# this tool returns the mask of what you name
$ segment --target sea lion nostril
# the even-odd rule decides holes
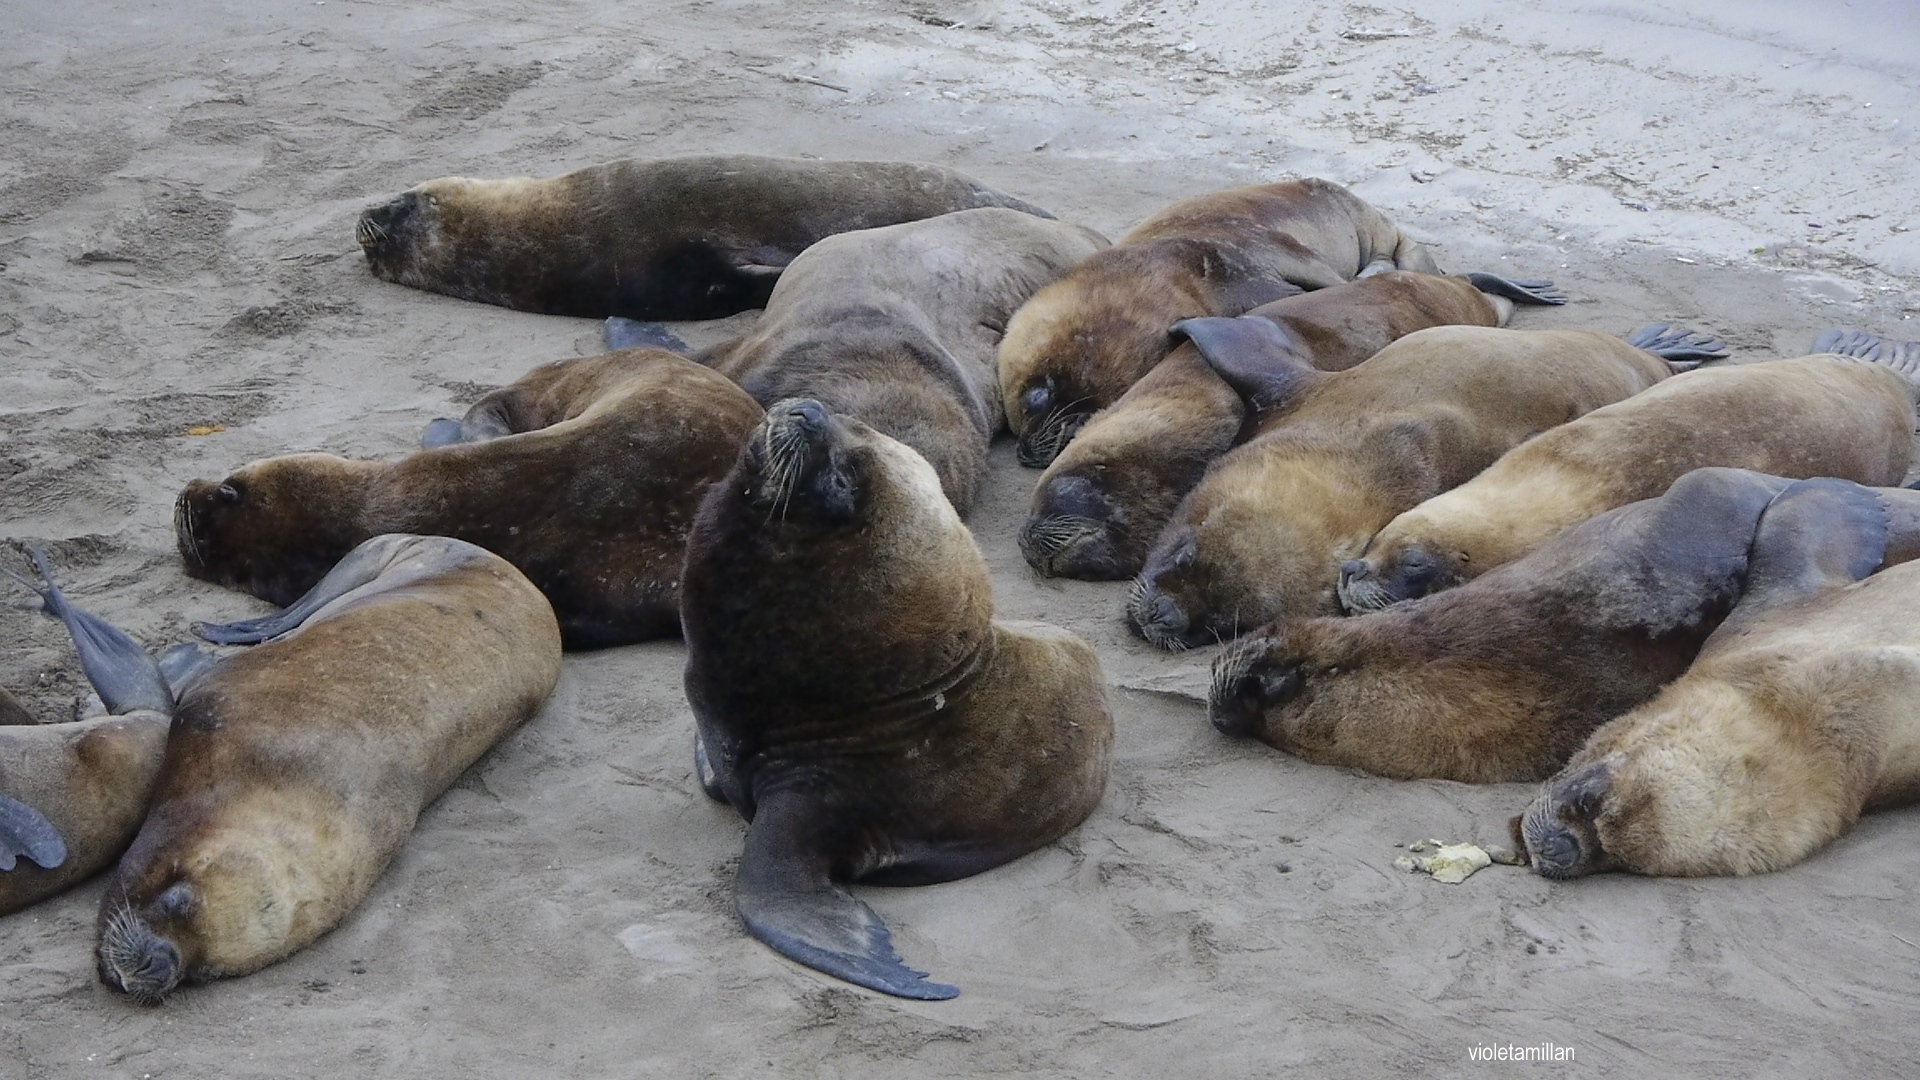
[[[1364,580],[1371,576],[1371,567],[1363,560],[1356,559],[1347,561],[1342,567],[1342,577],[1349,581]]]

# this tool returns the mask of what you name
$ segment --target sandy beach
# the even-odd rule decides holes
[[[1114,237],[1167,201],[1232,185],[1311,174],[1350,185],[1456,269],[1552,278],[1574,299],[1562,309],[1523,308],[1514,326],[1625,331],[1666,320],[1719,334],[1744,360],[1800,355],[1830,325],[1920,340],[1920,8],[1905,0],[1460,1],[1446,11],[1261,1],[767,0],[176,3],[10,0],[0,7],[0,538],[0,563],[23,569],[22,543],[45,544],[73,598],[156,648],[188,638],[192,620],[251,617],[265,604],[185,577],[174,549],[169,506],[184,483],[289,450],[394,458],[414,447],[422,426],[543,362],[598,351],[597,322],[509,312],[376,282],[352,241],[361,208],[435,175],[548,175],[618,157],[718,152],[925,160],[949,165]],[[570,655],[552,702],[427,811],[406,851],[343,926],[286,962],[142,1009],[100,987],[91,966],[99,881],[0,921],[0,1078],[892,1077],[1895,1076],[1920,1057],[1920,809],[1876,815],[1799,868],[1751,880],[1650,880],[1612,874],[1562,885],[1496,865],[1453,887],[1393,869],[1401,844],[1431,837],[1501,844],[1532,788],[1389,781],[1308,764],[1213,731],[1202,706],[1210,650],[1166,655],[1127,634],[1120,585],[1037,579],[1014,544],[1034,480],[1003,439],[971,525],[992,567],[1000,617],[1044,619],[1082,634],[1100,651],[1119,728],[1114,776],[1100,811],[1067,839],[999,870],[936,888],[858,890],[891,926],[904,958],[965,992],[945,1004],[891,1000],[792,965],[744,934],[731,907],[743,823],[696,786],[678,641]],[[71,717],[85,684],[60,625],[11,603],[0,607],[0,680],[47,721]],[[1480,1064],[1469,1048],[1512,1043],[1572,1048],[1559,1064]],[[675,328],[697,346],[737,333],[752,315]]]

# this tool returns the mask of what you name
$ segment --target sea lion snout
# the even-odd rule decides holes
[[[1056,477],[1036,493],[1035,510],[1022,528],[1018,543],[1027,562],[1042,575],[1071,577],[1087,580],[1118,580],[1130,575],[1133,568],[1123,566],[1111,528],[1117,515],[1106,493],[1091,479],[1077,474]]]
[[[1606,857],[1594,822],[1613,785],[1613,765],[1607,759],[1568,769],[1549,781],[1521,818],[1518,837],[1535,872],[1556,880],[1583,876],[1606,868]]]
[[[415,192],[405,192],[387,201],[364,210],[356,223],[355,238],[376,270],[380,268],[375,259],[394,256],[403,246],[415,223],[414,219],[424,204],[423,196]]]
[[[1228,736],[1252,736],[1264,726],[1266,709],[1290,701],[1304,686],[1304,676],[1298,663],[1275,662],[1270,656],[1272,642],[1263,638],[1245,639],[1230,647],[1215,660],[1208,704],[1209,719],[1217,730]]]
[[[749,453],[757,474],[749,495],[756,504],[775,507],[782,513],[797,507],[812,508],[830,520],[844,520],[853,517],[858,499],[858,485],[853,458],[838,448],[846,423],[816,399],[793,398],[780,400],[768,408],[765,420],[749,441]]]
[[[1091,417],[1093,410],[1085,397],[1068,398],[1049,376],[1025,390],[1018,401],[1025,418],[1024,430],[1016,446],[1016,456],[1021,465],[1033,468],[1044,468],[1054,460]]]
[[[1396,553],[1384,553],[1347,561],[1342,567],[1336,591],[1342,608],[1351,615],[1381,610],[1396,604],[1421,597],[1438,590],[1449,575],[1443,572],[1442,563],[1422,547],[1408,547]]]
[[[144,1005],[156,1005],[182,981],[184,970],[181,954],[173,943],[155,933],[141,916],[128,906],[121,906],[106,919],[97,952],[97,970],[102,983]]]

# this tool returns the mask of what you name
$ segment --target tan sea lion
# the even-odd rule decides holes
[[[1149,549],[1181,497],[1197,483],[1207,464],[1247,436],[1247,411],[1240,396],[1213,371],[1190,342],[1183,342],[1114,403],[1093,415],[1052,462],[1038,481],[1019,544],[1028,562],[1040,574],[1099,580],[1124,579],[1138,573]],[[1391,271],[1261,305],[1246,314],[1275,322],[1292,349],[1310,366],[1327,372],[1351,368],[1401,336],[1438,324],[1504,326],[1515,302],[1502,295],[1483,291],[1467,279]],[[1534,283],[1540,295],[1549,295],[1545,283]],[[1176,323],[1174,338],[1185,337]]]
[[[1000,392],[1022,465],[1045,467],[1091,414],[1112,404],[1174,348],[1167,329],[1184,318],[1235,316],[1298,291],[1324,288],[1393,268],[1438,274],[1431,256],[1376,209],[1335,183],[1311,179],[1231,189],[1177,202],[1140,223],[1109,250],[1087,260],[1062,279],[1035,294],[1008,325],[998,359]]]
[[[1914,385],[1886,365],[1823,354],[1792,359],[1698,370],[1539,435],[1509,452],[1471,480],[1409,509],[1388,523],[1340,573],[1340,598],[1347,611],[1373,610],[1459,584],[1527,553],[1566,528],[1611,508],[1658,495],[1680,476],[1701,466],[1743,468],[1790,478],[1834,477],[1872,486],[1899,485],[1911,464],[1914,423]]]
[[[843,882],[907,885],[953,880],[1002,864],[1060,837],[1092,812],[1107,784],[1113,729],[1097,656],[1080,638],[1045,624],[995,622],[987,565],[926,462],[909,448],[851,417],[835,416],[814,400],[776,403],[728,479],[710,489],[690,542],[685,584],[686,690],[697,722],[699,772],[708,793],[737,807],[750,821],[736,886],[738,909],[750,933],[800,963],[887,994],[939,1000],[959,993],[903,966],[878,915],[847,892]]]
[[[884,228],[839,234],[817,243],[792,262],[748,335],[705,352],[701,358],[764,404],[792,397],[812,398],[911,446],[933,465],[949,498],[963,515],[970,509],[985,471],[988,441],[1003,426],[994,363],[1002,327],[1033,292],[1107,245],[1103,237],[1085,228],[1004,209],[980,209]]]
[[[1472,477],[1506,451],[1544,430],[1641,392],[1671,374],[1668,362],[1615,336],[1586,331],[1528,331],[1460,326],[1428,328],[1402,338],[1347,372],[1321,373],[1298,361],[1264,319],[1196,320],[1186,330],[1206,360],[1261,412],[1282,414],[1261,422],[1262,434],[1216,461],[1182,503],[1156,542],[1129,598],[1129,622],[1146,640],[1174,649],[1211,643],[1277,619],[1339,612],[1335,594],[1341,566],[1395,515]]]
[[[1749,552],[1761,514],[1790,480],[1741,470],[1704,468],[1687,474],[1662,496],[1599,514],[1522,558],[1456,588],[1372,614],[1292,620],[1264,628],[1227,646],[1215,660],[1209,714],[1215,726],[1227,734],[1251,736],[1309,761],[1357,768],[1392,778],[1435,778],[1477,783],[1539,780],[1554,773],[1598,726],[1647,700],[1684,671],[1740,597],[1749,577]],[[1874,489],[1901,515],[1909,534],[1885,552],[1888,560],[1920,555],[1920,491]]]
[[[540,708],[559,677],[561,638],[551,608],[537,589],[505,560],[456,538],[386,535],[359,545],[300,601],[276,616],[196,630],[220,644],[266,642],[220,661],[181,692],[150,811],[101,899],[98,969],[103,983],[144,1003],[156,1002],[179,983],[246,974],[291,954],[330,930],[359,903],[406,841],[421,811],[494,744]]]
[[[1652,700],[1598,729],[1513,824],[1535,871],[1557,879],[1614,869],[1654,875],[1743,875],[1778,870],[1801,861],[1850,829],[1861,813],[1920,802],[1920,625],[1912,616],[1920,600],[1920,564],[1873,572],[1885,562],[1890,528],[1885,495],[1832,479],[1795,483],[1778,496],[1759,524],[1745,596],[1706,644],[1691,669]]]
[[[724,475],[763,410],[733,383],[692,361],[658,350],[630,350],[548,364],[475,403],[462,421],[438,420],[427,429],[427,448],[395,462],[353,460],[326,454],[296,454],[257,461],[220,480],[188,483],[175,505],[177,544],[189,575],[242,589],[273,603],[287,605],[310,588],[349,551],[372,536],[396,532],[455,536],[493,551],[519,567],[552,601],[570,648],[596,648],[678,633],[679,569],[687,531],[705,486]]]
[[[664,159],[615,161],[551,178],[476,179],[449,177],[431,180],[362,213],[355,231],[372,273],[386,281],[521,310],[574,316],[677,320],[717,318],[764,305],[782,269],[802,251],[827,236],[981,207],[1005,207],[1046,218],[1051,214],[942,166],[901,162],[839,162],[740,155],[712,155]]]

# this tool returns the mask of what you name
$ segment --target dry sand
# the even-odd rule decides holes
[[[1749,357],[1798,354],[1829,323],[1920,337],[1919,10],[1907,0],[1460,1],[1448,13],[1246,0],[1104,3],[716,2],[160,3],[8,0],[0,25],[0,535],[47,540],[74,596],[156,647],[185,637],[191,618],[248,616],[261,605],[181,575],[168,528],[170,498],[185,481],[284,450],[403,454],[424,424],[538,363],[594,349],[596,325],[467,304],[375,282],[352,247],[360,207],[433,175],[549,174],[619,156],[724,151],[922,159],[948,163],[1114,235],[1166,201],[1236,183],[1308,173],[1352,184],[1455,267],[1555,277],[1577,301],[1521,314],[1519,326],[1612,329],[1674,319],[1717,332]],[[954,1003],[904,1003],[851,988],[785,962],[741,933],[729,904],[742,824],[695,788],[677,642],[572,656],[553,703],[425,814],[413,840],[358,913],[316,946],[273,968],[141,1010],[97,986],[89,962],[98,882],[0,922],[0,1077],[91,1077],[1216,1076],[1546,1075],[1895,1076],[1920,1057],[1918,812],[1881,814],[1800,868],[1752,881],[1657,881],[1610,876],[1561,886],[1499,866],[1452,887],[1393,870],[1397,840],[1500,840],[1527,787],[1389,782],[1303,763],[1213,734],[1194,699],[1210,657],[1158,655],[1123,632],[1118,586],[1034,580],[1012,542],[1033,478],[1002,445],[973,525],[993,567],[1002,614],[1063,623],[1101,649],[1121,731],[1112,788],[1096,816],[1066,841],[1000,870],[938,888],[862,891],[894,928],[904,956],[965,990]],[[78,669],[55,623],[13,610],[0,615],[0,678],[50,719],[72,710]],[[1478,1066],[1468,1047],[1507,1041],[1573,1047],[1572,1064]]]

